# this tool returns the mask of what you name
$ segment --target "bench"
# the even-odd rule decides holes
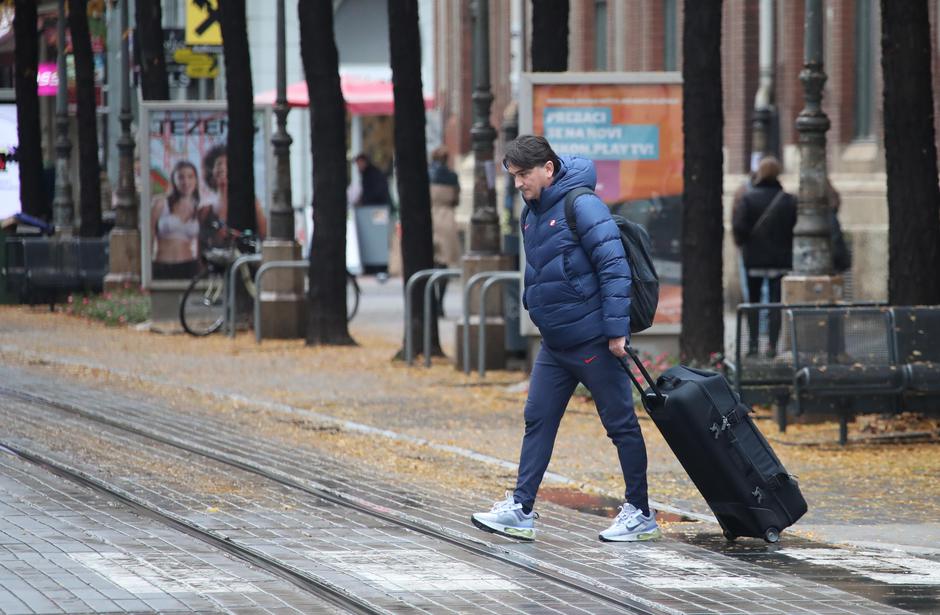
[[[16,301],[22,301],[24,287],[26,274],[23,251],[23,239],[19,237],[6,237],[4,244],[4,260],[3,264],[4,268],[3,274],[6,293],[14,297]]]
[[[780,318],[782,322],[787,305],[782,303],[751,304],[739,304],[736,313],[735,345],[732,359],[726,362],[733,385],[743,402],[749,405],[773,405],[779,430],[786,431],[786,411],[791,400],[793,369],[789,327],[782,326],[776,354],[769,354],[768,328],[771,318]]]
[[[23,269],[24,273],[22,297],[32,305],[40,298],[49,302],[51,311],[61,295],[73,292],[100,292],[103,288],[103,281],[109,266],[109,238],[82,238],[68,239],[46,238],[23,238],[22,243]]]
[[[846,307],[833,304],[829,306],[812,304],[756,303],[738,304],[736,312],[735,342],[731,359],[726,361],[730,378],[736,391],[742,400],[749,405],[765,405],[773,407],[774,417],[781,432],[785,432],[788,420],[787,413],[792,401],[794,368],[791,337],[792,329],[789,325],[787,309],[803,307],[809,308]],[[770,325],[776,319],[780,326],[775,352],[771,353],[769,338]],[[856,303],[850,305],[861,307],[872,307],[882,305],[874,303]]]
[[[791,334],[793,365],[793,397],[798,415],[807,410],[838,413],[840,424],[839,443],[846,443],[848,417],[859,412],[896,412],[900,406],[900,397],[907,385],[906,369],[899,363],[895,340],[894,313],[890,307],[827,306],[810,308],[791,308],[786,311]]]
[[[902,400],[904,410],[928,413],[937,413],[940,409],[940,306],[893,307],[895,343],[898,361],[905,373],[906,385]]]
[[[940,306],[889,306],[877,303],[818,305],[775,304],[741,304],[737,311],[735,345],[731,359],[726,361],[730,379],[743,402],[752,405],[772,405],[779,430],[785,432],[788,413],[823,412],[840,416],[840,442],[847,438],[847,421],[851,415],[862,412],[894,413],[903,410],[924,413],[940,413]],[[776,354],[770,355],[767,339],[769,325],[775,311],[782,322]]]

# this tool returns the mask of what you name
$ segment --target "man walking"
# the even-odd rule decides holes
[[[598,535],[603,541],[638,541],[658,538],[661,534],[647,500],[647,458],[644,440],[633,406],[631,386],[620,363],[629,333],[631,274],[618,229],[606,205],[595,194],[582,194],[573,201],[576,229],[569,229],[565,211],[565,195],[577,187],[595,188],[596,174],[592,161],[575,157],[559,158],[544,137],[522,135],[507,145],[503,162],[527,204],[521,220],[526,262],[523,302],[533,322],[539,327],[543,341],[530,377],[529,392],[524,411],[525,427],[516,488],[488,512],[472,514],[472,522],[481,529],[524,540],[534,540],[536,514],[533,508],[540,483],[548,465],[561,419],[578,381],[583,382],[591,392],[604,427],[616,448],[626,487],[626,501],[612,525]]]

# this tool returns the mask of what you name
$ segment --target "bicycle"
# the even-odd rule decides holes
[[[242,233],[219,225],[227,244],[222,247],[209,247],[202,252],[206,266],[204,270],[192,278],[180,301],[179,314],[181,325],[186,332],[195,336],[207,336],[219,330],[225,322],[225,296],[227,275],[230,268],[240,256],[258,252],[260,245],[258,238],[249,232]],[[361,291],[355,276],[346,270],[346,291],[347,323],[358,313]],[[249,297],[253,302],[257,295],[254,279],[257,263],[244,262],[239,265],[240,278]]]
[[[180,301],[179,316],[182,327],[188,333],[195,336],[207,336],[219,330],[225,322],[225,297],[226,275],[229,269],[239,257],[245,254],[257,253],[260,246],[259,238],[248,231],[240,232],[218,223],[213,226],[222,245],[214,245],[202,250],[202,258],[205,264],[204,269],[192,278]],[[254,280],[254,270],[251,263],[242,263],[239,268],[240,277],[249,296],[253,299],[256,295]]]

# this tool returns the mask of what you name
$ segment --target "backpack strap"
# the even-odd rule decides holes
[[[575,200],[580,196],[587,194],[595,194],[592,189],[583,186],[571,190],[566,195],[564,205],[566,222],[570,230],[577,240],[580,241],[577,229],[574,205]]]

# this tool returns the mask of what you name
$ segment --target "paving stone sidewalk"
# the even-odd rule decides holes
[[[873,590],[871,582],[880,571],[838,570],[837,550],[793,539],[781,550],[756,541],[742,541],[732,559],[702,541],[715,532],[690,530],[684,541],[669,540],[644,545],[603,545],[595,539],[599,518],[546,504],[541,538],[534,546],[494,539],[516,555],[573,571],[660,607],[662,612],[755,613],[892,613],[891,584],[883,579]],[[199,493],[195,487],[213,484],[197,475],[210,471],[187,457],[122,436],[109,458],[97,454],[82,461],[107,474],[109,465],[122,470],[115,473],[125,489],[139,489],[167,507],[223,530],[235,538],[246,536],[255,546],[266,544],[300,566],[336,569],[335,576],[360,575],[372,549],[393,558],[368,568],[375,574],[404,564],[403,556],[431,562],[444,555],[367,523],[354,531],[337,533],[334,520],[321,525],[307,503],[282,494],[266,503],[250,480],[227,476],[239,486],[232,492],[217,484],[211,494]],[[467,522],[470,512],[483,504],[452,488],[432,493],[376,468],[350,467],[317,452],[315,446],[285,446],[286,442],[266,441],[226,418],[166,407],[156,400],[46,381],[46,395],[65,403],[85,406],[112,418],[170,431],[181,438],[193,438],[279,469],[289,475],[323,484],[462,533],[478,534]],[[53,435],[89,430],[80,420],[38,416],[35,410],[27,417],[13,412],[7,421],[15,432],[46,429]],[[0,371],[6,380],[36,389],[39,379],[7,369]],[[182,486],[166,479],[179,474],[168,469],[174,456],[191,468]],[[336,552],[337,561],[308,560],[303,552]],[[95,443],[79,440],[69,457],[79,457]],[[215,512],[206,517],[207,501]],[[120,451],[136,451],[132,458]],[[440,609],[449,604],[438,599]],[[487,534],[480,539],[495,540]]]

